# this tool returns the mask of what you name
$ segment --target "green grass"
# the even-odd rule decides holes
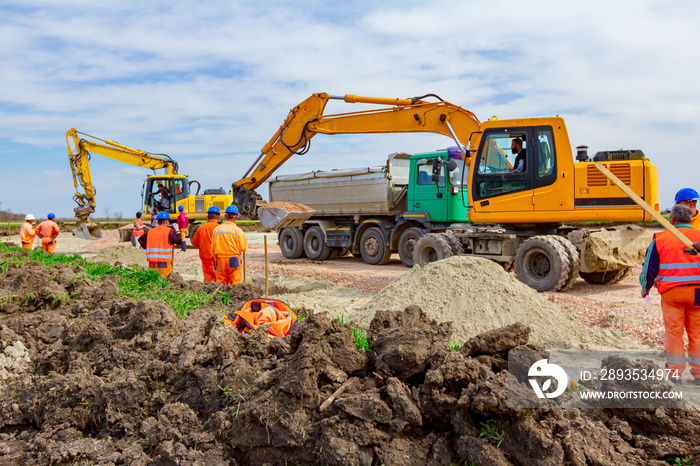
[[[177,291],[169,289],[168,282],[154,269],[118,267],[102,263],[98,264],[83,260],[79,255],[48,254],[40,249],[35,249],[26,257],[6,257],[0,259],[0,271],[5,272],[9,269],[10,264],[21,265],[29,260],[39,262],[48,267],[59,264],[78,265],[85,268],[87,277],[95,281],[105,275],[115,275],[121,278],[116,285],[118,294],[123,297],[137,301],[143,298],[167,302],[181,317],[185,317],[188,311],[200,308],[215,297],[201,291]],[[222,302],[227,305],[231,304],[230,297],[220,291],[217,295]],[[25,251],[20,248],[11,248],[0,244],[0,252]]]
[[[507,435],[504,430],[496,426],[494,420],[488,420],[490,421],[480,423],[481,427],[481,430],[479,434],[479,438],[484,438],[497,448],[499,448],[501,444],[505,439]]]

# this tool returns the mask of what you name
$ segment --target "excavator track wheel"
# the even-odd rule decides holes
[[[321,228],[317,226],[313,226],[307,230],[304,235],[303,249],[309,259],[315,261],[322,261],[328,259],[332,249],[325,243],[325,236]]]
[[[423,236],[416,242],[413,256],[415,264],[422,267],[432,262],[447,258],[453,255],[452,249],[449,242],[440,234],[429,234]]]
[[[519,280],[538,291],[556,291],[562,288],[569,277],[571,268],[567,252],[564,247],[555,236],[535,236],[524,241],[518,249],[515,258],[515,273]]]
[[[281,252],[285,258],[292,259],[296,259],[301,258],[304,254],[304,235],[298,228],[283,228],[279,233],[278,240]]]
[[[453,255],[459,255],[463,253],[464,249],[462,244],[460,240],[454,235],[450,233],[440,233],[441,236],[447,240],[450,245]]]
[[[552,236],[559,241],[566,251],[568,256],[570,267],[569,275],[565,283],[559,291],[565,291],[571,288],[579,277],[580,265],[580,259],[578,251],[572,242],[562,236]]]

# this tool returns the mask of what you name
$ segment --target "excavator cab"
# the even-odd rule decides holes
[[[176,212],[177,205],[187,200],[189,193],[189,188],[187,176],[182,175],[176,175],[174,176],[150,176],[146,179],[146,183],[143,191],[145,195],[143,202],[145,212],[152,212],[155,207],[160,211],[165,211],[172,214]]]

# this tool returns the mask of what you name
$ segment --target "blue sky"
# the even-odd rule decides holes
[[[167,153],[179,162],[181,171],[208,187],[227,187],[243,175],[293,106],[315,92],[404,98],[432,93],[472,111],[481,119],[562,115],[566,120],[572,146],[588,144],[590,153],[608,149],[642,149],[659,167],[662,208],[672,205],[674,192],[684,185],[700,189],[695,170],[700,120],[700,92],[697,82],[700,71],[700,3],[687,1],[590,1],[584,2],[528,1],[277,1],[243,2],[146,1],[92,2],[82,0],[17,2],[0,2],[0,153],[3,177],[0,186],[0,208],[42,216],[51,210],[61,217],[72,217],[74,187],[67,158],[66,131],[72,127],[92,135],[155,153]],[[314,169],[347,168],[382,164],[387,154],[398,151],[417,152],[447,147],[452,142],[439,135],[397,135],[317,136],[308,155],[292,157],[276,174],[296,173]],[[138,209],[142,180],[149,171],[94,156],[91,164],[100,215],[106,207],[130,217]],[[330,102],[326,112],[333,113],[360,109],[340,102]]]

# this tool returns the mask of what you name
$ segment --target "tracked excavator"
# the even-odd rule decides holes
[[[178,173],[178,163],[168,155],[151,153],[138,149],[131,148],[113,141],[100,139],[86,134],[72,128],[66,134],[69,159],[76,191],[74,199],[78,206],[73,210],[81,227],[73,231],[74,235],[86,239],[96,239],[101,237],[100,226],[91,220],[90,215],[96,211],[96,190],[92,182],[89,162],[92,154],[97,154],[124,163],[153,170],[153,175],[148,175],[144,182],[141,193],[142,199],[141,205],[144,213],[149,213],[156,206],[171,213],[176,213],[178,206],[182,205],[187,210],[190,222],[189,233],[196,229],[199,221],[206,221],[208,207],[216,206],[223,210],[226,206],[231,204],[232,196],[227,194],[224,189],[207,189],[200,195],[201,186],[199,182]],[[196,185],[196,191],[192,194],[192,185]]]
[[[580,222],[647,222],[653,218],[595,168],[596,161],[604,165],[658,212],[659,204],[657,167],[639,150],[601,151],[590,157],[585,146],[578,147],[575,160],[564,120],[560,117],[479,120],[474,113],[431,94],[407,99],[397,99],[316,93],[290,110],[289,114],[241,180],[232,183],[233,202],[249,217],[259,216],[265,226],[278,228],[281,250],[288,258],[304,255],[320,260],[333,256],[332,251],[349,251],[372,264],[382,265],[397,251],[405,265],[423,265],[458,253],[490,258],[515,271],[520,280],[539,291],[568,289],[580,275],[592,283],[613,283],[624,278],[652,237],[644,228],[624,227],[616,229],[580,228]],[[333,195],[334,183],[326,183],[325,194],[318,191],[316,202],[301,195],[318,176],[299,177],[307,185],[287,191],[287,197],[279,196],[272,201],[300,202],[316,210],[305,212],[265,207],[255,190],[293,155],[307,153],[313,136],[320,134],[402,133],[428,132],[446,135],[456,145],[457,159],[462,164],[461,177],[444,176],[455,172],[454,154],[449,151],[417,156],[399,176],[390,174],[390,162],[383,172],[391,190],[390,204],[380,212],[354,209],[351,204],[335,210],[317,200]],[[325,115],[324,110],[330,100],[379,106],[367,110]],[[524,144],[525,169],[516,171],[507,154],[516,138]],[[421,175],[428,174],[428,191]]]

